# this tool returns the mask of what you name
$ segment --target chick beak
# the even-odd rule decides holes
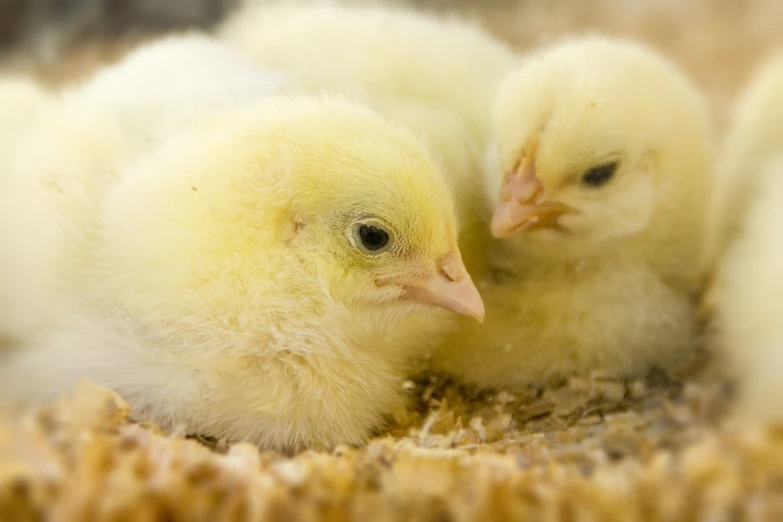
[[[458,250],[449,253],[438,261],[438,273],[430,278],[412,278],[399,281],[402,285],[404,290],[401,298],[422,304],[440,307],[460,314],[472,317],[482,323],[485,315],[484,303],[470,276],[465,268]]]
[[[517,167],[506,175],[501,188],[499,202],[495,209],[491,224],[492,235],[497,238],[506,238],[519,231],[546,228],[560,230],[559,219],[562,215],[575,212],[573,208],[558,202],[546,201],[544,194],[544,187],[536,176],[535,157],[538,142],[538,138],[534,139]]]

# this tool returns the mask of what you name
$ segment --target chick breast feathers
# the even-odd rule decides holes
[[[224,69],[227,82],[246,74],[254,86],[227,94],[216,77],[202,84],[205,90],[180,100],[165,89],[170,73],[154,59],[156,74],[143,77],[158,88],[125,96],[109,71],[96,78],[109,93],[90,84],[62,98],[56,116],[81,114],[41,130],[53,152],[23,172],[55,188],[34,194],[56,204],[65,240],[58,244],[61,257],[52,294],[66,312],[37,337],[2,355],[0,393],[4,398],[35,399],[63,392],[85,376],[116,390],[132,404],[136,416],[207,435],[252,441],[285,451],[311,445],[361,442],[402,399],[401,382],[410,347],[387,341],[396,328],[435,306],[482,318],[483,304],[460,259],[452,197],[440,171],[415,138],[360,105],[339,99],[275,96],[239,63],[236,75]],[[199,65],[200,43],[192,57],[197,76],[209,70],[214,54]],[[194,88],[179,75],[172,85]],[[150,110],[168,110],[176,123]]]

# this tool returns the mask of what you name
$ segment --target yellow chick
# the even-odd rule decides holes
[[[719,167],[719,184],[712,212],[710,244],[712,257],[716,267],[711,304],[714,310],[715,335],[712,341],[730,375],[739,379],[740,398],[738,412],[753,420],[777,422],[783,421],[783,410],[777,402],[783,361],[783,331],[779,319],[783,286],[783,244],[780,240],[779,225],[783,220],[783,55],[779,50],[760,66],[736,106],[733,123],[726,137]]]
[[[712,271],[709,289],[705,297],[704,308],[708,316],[714,308],[717,298],[720,263],[739,234],[750,203],[756,191],[757,176],[763,162],[773,155],[783,152],[783,98],[783,50],[778,50],[761,65],[735,107],[732,122],[723,144],[723,148],[716,170],[716,189],[711,203],[706,255]]]
[[[206,36],[194,34],[167,37],[142,46],[114,65],[102,69],[84,84],[49,95],[30,81],[15,80],[0,84],[0,104],[8,106],[9,119],[0,126],[0,149],[0,167],[3,171],[3,190],[0,194],[0,244],[4,246],[0,265],[0,344],[13,344],[38,333],[59,320],[64,308],[52,297],[65,282],[74,280],[82,263],[82,245],[77,236],[89,226],[95,201],[114,176],[114,165],[177,130],[201,115],[279,90],[288,80],[282,73],[261,69],[229,47]],[[68,215],[72,226],[64,227],[61,215]],[[2,139],[7,134],[14,134],[14,141]],[[25,118],[25,132],[21,131],[21,118]]]
[[[19,137],[20,133],[34,114],[45,105],[49,99],[49,94],[41,85],[29,78],[13,76],[0,76],[0,113],[3,117],[0,121],[0,163],[4,160],[13,149],[13,145]]]
[[[476,26],[454,19],[443,19],[417,11],[385,6],[344,6],[315,1],[303,6],[287,6],[266,2],[262,4],[249,3],[235,12],[219,30],[220,38],[265,66],[294,72],[302,84],[345,92],[348,88],[378,96],[417,101],[451,108],[478,129],[490,130],[489,110],[500,83],[517,64],[517,59],[508,46],[493,38]]]
[[[491,130],[491,106],[501,82],[517,66],[517,58],[509,48],[477,27],[457,20],[447,20],[415,11],[389,7],[354,7],[334,5],[275,6],[251,4],[237,11],[219,30],[221,38],[263,66],[282,70],[296,78],[297,88],[310,93],[339,93],[359,100],[386,118],[404,126],[421,139],[443,167],[456,195],[460,222],[460,242],[469,271],[477,277],[484,268],[491,238],[488,232],[489,210],[484,199],[475,195],[483,192],[481,173],[483,158]]]
[[[783,372],[783,325],[779,319],[783,304],[783,243],[780,238],[780,225],[783,221],[783,147],[776,159],[764,161],[756,156],[746,175],[757,177],[752,194],[745,193],[742,204],[746,210],[743,219],[738,224],[733,245],[723,261],[718,279],[719,291],[716,300],[717,345],[727,357],[722,362],[727,363],[731,376],[738,379],[739,401],[735,409],[744,418],[755,421],[778,423],[783,422],[783,408],[780,403],[781,379]],[[758,139],[765,140],[764,133],[773,127],[759,127]],[[783,122],[779,122],[778,129],[783,128]]]
[[[44,88],[31,79],[20,77],[0,77],[0,171],[0,223],[4,223],[0,230],[0,245],[9,245],[0,254],[0,348],[12,340],[35,329],[43,295],[36,293],[35,282],[19,280],[18,276],[21,271],[34,269],[36,263],[42,256],[40,252],[31,251],[28,256],[16,256],[11,253],[11,238],[16,237],[17,217],[11,211],[19,206],[10,195],[13,183],[10,174],[9,158],[24,140],[37,114],[44,110],[50,101],[50,95]]]
[[[62,217],[79,254],[78,263],[68,258],[60,270],[67,283],[58,298],[71,315],[27,345],[0,354],[0,396],[10,400],[43,399],[63,393],[84,376],[115,390],[132,404],[135,415],[169,427],[181,425],[189,432],[255,442],[269,448],[292,450],[317,444],[361,443],[403,399],[402,381],[407,360],[418,347],[387,340],[409,319],[430,313],[433,306],[483,319],[483,303],[460,258],[452,197],[444,178],[418,140],[358,104],[331,99],[273,97],[211,112],[154,145],[139,148],[111,164],[111,177],[92,169],[96,150],[79,158],[86,173],[75,177],[76,165],[55,163],[31,174],[61,180]],[[78,134],[84,151],[105,142],[112,128],[103,112],[92,128],[99,135]],[[98,191],[92,184],[95,178],[104,176]],[[68,210],[75,210],[77,227]]]
[[[622,377],[643,374],[654,364],[670,364],[687,354],[696,342],[695,297],[704,274],[701,243],[704,231],[713,150],[705,104],[696,89],[665,59],[635,43],[593,36],[564,41],[528,56],[523,67],[505,82],[494,109],[497,146],[491,151],[498,163],[487,171],[487,186],[495,208],[491,226],[493,235],[501,240],[493,254],[495,282],[481,289],[487,306],[488,322],[478,329],[467,324],[433,356],[433,367],[483,387],[538,383],[601,369]]]
[[[180,129],[204,113],[257,98],[259,94],[278,92],[293,82],[287,74],[268,68],[261,68],[229,46],[209,36],[198,33],[184,33],[161,38],[141,46],[130,53],[120,62],[97,72],[86,84],[78,87],[74,95],[79,97],[83,111],[94,107],[108,113],[122,126],[123,135],[135,142],[145,143],[157,136],[165,136]]]

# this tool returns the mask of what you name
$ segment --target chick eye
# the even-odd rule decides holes
[[[618,165],[617,161],[592,168],[583,174],[582,179],[583,184],[589,187],[598,187],[602,186],[612,179],[617,169]]]
[[[378,227],[365,224],[361,224],[358,229],[358,235],[363,247],[369,251],[377,251],[385,247],[389,241],[389,234],[384,230]]]

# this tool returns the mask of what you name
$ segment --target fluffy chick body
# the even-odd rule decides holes
[[[724,139],[722,150],[716,169],[716,188],[711,206],[707,253],[711,262],[718,263],[740,231],[747,210],[757,190],[756,183],[763,164],[772,156],[783,152],[783,101],[783,50],[778,50],[776,54],[768,58],[759,68],[735,106],[730,129]]]
[[[752,420],[778,423],[783,421],[783,410],[779,406],[780,375],[783,370],[783,329],[780,322],[781,298],[783,287],[783,244],[780,240],[779,226],[783,219],[783,55],[779,52],[764,62],[750,82],[736,107],[733,125],[727,135],[719,168],[720,182],[711,221],[711,253],[716,269],[710,304],[714,312],[713,322],[714,334],[711,340],[728,374],[739,380],[740,399],[737,409],[740,414]]]
[[[621,377],[642,374],[655,364],[667,365],[684,357],[696,343],[697,327],[693,303],[705,273],[702,246],[713,153],[706,108],[697,90],[667,61],[637,44],[594,36],[563,42],[528,57],[521,70],[506,81],[495,107],[496,145],[488,151],[487,188],[495,209],[493,232],[502,239],[493,253],[494,282],[481,288],[488,309],[487,322],[479,328],[468,325],[433,356],[433,367],[478,385],[489,387],[543,382],[600,369]],[[589,174],[591,182],[597,178],[606,185],[588,186],[583,178]],[[514,190],[518,193],[504,200],[503,192]]]
[[[716,186],[711,203],[705,255],[710,268],[709,280],[702,301],[702,314],[707,322],[712,322],[721,290],[720,273],[723,260],[740,234],[749,208],[758,190],[759,174],[765,161],[783,151],[783,93],[783,52],[779,50],[762,63],[734,108],[733,119],[728,133],[724,138],[723,146],[716,169]]]
[[[482,163],[491,128],[491,106],[501,82],[517,65],[517,57],[506,45],[494,39],[479,28],[456,19],[448,20],[405,9],[375,6],[353,7],[319,3],[300,6],[250,5],[233,14],[220,30],[221,38],[261,65],[285,71],[297,79],[295,89],[311,93],[339,93],[367,104],[384,117],[407,128],[423,141],[446,172],[456,197],[460,222],[460,243],[466,265],[474,277],[480,277],[486,266],[490,242],[487,225],[489,214],[485,199],[475,196],[483,193]]]
[[[152,145],[205,113],[277,90],[286,79],[281,73],[262,70],[227,47],[205,36],[183,35],[169,37],[144,45],[117,64],[103,69],[85,84],[47,95],[37,86],[27,81],[8,84],[7,104],[14,106],[8,113],[26,117],[23,133],[18,127],[15,138],[2,160],[4,190],[0,217],[4,225],[0,233],[3,250],[0,282],[0,335],[4,344],[14,344],[34,336],[62,320],[67,313],[57,297],[78,280],[85,250],[82,239],[91,226],[98,201],[115,176],[116,165],[131,157],[140,149]]]
[[[55,244],[60,257],[49,293],[65,312],[37,336],[2,354],[0,396],[17,400],[52,398],[86,377],[119,392],[132,405],[135,416],[206,435],[256,442],[272,449],[293,450],[308,446],[362,442],[403,399],[403,368],[415,345],[387,341],[401,322],[427,312],[409,292],[412,285],[448,277],[446,293],[463,286],[479,297],[459,260],[453,202],[444,178],[416,139],[357,104],[329,99],[275,97],[259,101],[232,96],[213,82],[215,104],[202,103],[190,119],[169,94],[164,105],[101,90],[101,104],[90,85],[61,99],[61,111],[82,117],[57,119],[57,128],[46,127],[53,153],[25,173],[53,189],[36,193],[40,205],[54,204],[63,241]],[[356,224],[386,227],[393,245],[373,255],[357,243]],[[172,111],[179,131],[161,115],[144,115],[151,106]],[[166,68],[146,79],[159,87],[147,94],[165,91]],[[255,98],[265,98],[270,92],[255,92]],[[104,86],[115,83],[99,76]]]
[[[757,173],[749,173],[757,177],[755,195],[745,200],[746,212],[732,246],[722,262],[718,280],[719,291],[716,301],[717,346],[725,357],[720,361],[727,365],[728,373],[739,381],[739,402],[736,407],[738,413],[748,419],[779,424],[783,419],[783,409],[780,405],[781,377],[783,370],[783,329],[780,318],[783,302],[783,244],[780,240],[779,226],[783,219],[783,155],[762,162]]]
[[[14,249],[19,247],[20,237],[16,229],[18,216],[14,214],[18,208],[13,187],[14,183],[10,171],[11,158],[23,141],[38,113],[50,104],[50,94],[33,80],[21,77],[5,77],[0,80],[0,112],[3,116],[0,122],[0,224],[0,244],[5,247],[0,255],[0,348],[35,327],[37,319],[41,314],[41,303],[45,301],[36,282],[20,279],[19,274],[36,269],[37,260],[47,257],[41,243],[19,256]]]
[[[0,112],[3,116],[0,126],[0,161],[5,162],[9,154],[13,151],[16,140],[20,139],[24,129],[37,111],[43,108],[49,100],[49,94],[43,87],[33,80],[25,77],[7,76],[0,76]]]

